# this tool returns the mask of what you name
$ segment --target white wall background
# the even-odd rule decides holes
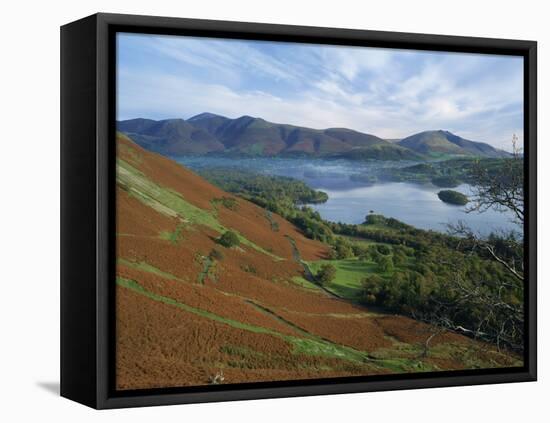
[[[546,183],[550,183],[550,131],[548,117],[550,113],[550,33],[545,2],[538,0],[463,0],[459,1],[423,0],[376,1],[220,0],[180,1],[158,0],[30,1],[4,1],[2,9],[0,64],[1,149],[0,160],[1,231],[0,236],[2,272],[0,279],[0,420],[7,422],[40,420],[49,421],[146,421],[291,422],[304,420],[310,422],[380,421],[433,422],[544,421],[548,416],[549,369],[543,353],[548,351],[549,337],[543,334],[549,321],[548,278],[549,229],[546,223],[550,207]],[[524,39],[533,39],[539,42],[539,262],[539,382],[531,383],[256,401],[96,412],[57,396],[59,337],[59,26],[98,11],[246,21]]]

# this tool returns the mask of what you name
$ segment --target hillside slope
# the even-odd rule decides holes
[[[160,155],[146,151],[124,135],[118,135],[117,143],[116,249],[117,253],[116,330],[116,383],[119,390],[208,384],[223,373],[223,383],[233,383],[456,369],[467,368],[472,354],[486,366],[495,366],[509,363],[509,358],[465,337],[450,333],[437,335],[432,341],[433,356],[421,357],[421,345],[432,332],[431,327],[405,317],[375,312],[337,298],[304,278],[304,260],[313,263],[328,257],[327,245],[306,238],[292,225],[280,217],[217,188],[187,169]],[[219,236],[229,229],[238,234],[240,246],[227,248],[218,243]]]

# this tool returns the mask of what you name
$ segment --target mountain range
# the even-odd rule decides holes
[[[482,157],[508,157],[509,153],[496,149],[488,144],[468,140],[444,130],[421,132],[397,141],[390,142],[377,136],[345,128],[331,128],[322,130],[286,124],[273,123],[257,117],[245,116],[233,119],[210,113],[202,113],[187,120],[179,119],[154,120],[141,118],[117,121],[117,129],[127,135],[144,148],[168,156],[201,155],[220,155],[274,157],[312,157],[343,158],[355,160],[375,159],[380,160],[418,160],[445,155],[475,156]]]

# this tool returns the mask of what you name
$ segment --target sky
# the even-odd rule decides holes
[[[426,130],[444,129],[471,140],[485,142],[510,152],[513,133],[523,140],[523,61],[521,57],[408,50],[222,39],[176,36],[118,33],[117,38],[117,120],[141,117],[151,119],[188,118],[203,112],[210,112],[233,118],[248,115],[274,122],[316,128],[345,127],[389,139],[401,138]]]

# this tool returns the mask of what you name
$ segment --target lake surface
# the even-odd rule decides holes
[[[472,212],[466,214],[466,207],[447,204],[438,199],[437,193],[442,189],[431,185],[424,185],[409,183],[378,183],[372,186],[338,190],[324,190],[329,195],[329,199],[326,203],[312,206],[327,220],[351,223],[362,223],[365,219],[365,215],[371,212],[394,218],[418,228],[436,230],[446,232],[448,224],[463,221],[475,231],[484,234],[501,230],[518,230],[518,226],[511,222],[511,213],[502,213],[495,210],[489,210],[483,213]],[[467,195],[471,191],[469,186],[464,184],[454,189]]]
[[[330,221],[357,224],[364,222],[366,215],[371,212],[394,218],[421,229],[429,229],[446,232],[448,224],[463,221],[476,232],[486,235],[493,231],[522,230],[512,220],[513,216],[510,212],[504,213],[494,210],[489,210],[483,213],[472,212],[466,214],[466,206],[458,206],[445,203],[438,199],[437,193],[442,189],[431,184],[421,184],[402,182],[379,182],[372,185],[350,180],[350,176],[360,174],[374,174],[383,167],[399,167],[410,166],[414,162],[366,162],[360,163],[343,160],[301,159],[272,159],[260,158],[244,159],[224,158],[187,157],[175,159],[180,163],[195,170],[211,167],[232,167],[274,175],[287,176],[302,180],[311,187],[326,192],[329,197],[327,203],[310,206],[318,211],[323,218]],[[454,189],[467,195],[471,193],[471,186],[464,184]]]

